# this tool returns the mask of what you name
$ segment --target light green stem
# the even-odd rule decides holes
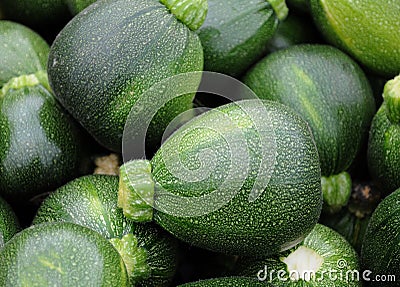
[[[125,264],[126,269],[131,282],[133,284],[141,280],[148,278],[150,275],[151,270],[147,262],[147,252],[144,248],[138,247],[138,241],[136,237],[132,234],[127,234],[120,239],[118,238],[113,238],[109,240],[111,242],[122,258]]]
[[[287,17],[289,10],[286,4],[285,0],[267,0],[267,2],[269,2],[273,9],[279,20],[282,21]]]
[[[398,75],[398,76],[391,80],[387,82],[384,88],[383,96],[387,111],[387,115],[390,121],[395,124],[399,124],[400,122],[400,75]]]
[[[118,197],[118,206],[123,209],[124,215],[129,219],[138,222],[144,222],[151,221],[153,217],[154,196],[155,190],[155,184],[152,177],[151,170],[151,163],[147,160],[134,160],[124,164],[120,168],[120,179]]]
[[[34,74],[24,75],[10,79],[2,88],[0,91],[0,98],[2,98],[6,95],[9,90],[15,90],[20,89],[26,87],[32,87],[37,85],[41,85],[49,91],[51,92],[51,89],[48,81],[47,72],[43,70],[39,71]]]
[[[339,173],[341,174],[334,175],[327,177],[321,177],[321,181],[323,197],[324,202],[323,211],[330,213],[335,213],[339,212],[342,207],[346,206],[351,195],[352,183],[350,175],[346,172]]]
[[[182,22],[192,30],[194,31],[200,28],[204,22],[206,18],[208,10],[208,0],[160,0],[160,2],[166,6],[171,12],[178,19]]]

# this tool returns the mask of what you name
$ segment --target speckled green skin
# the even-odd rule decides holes
[[[5,17],[5,19],[10,19],[31,26],[45,26],[51,24],[57,23],[61,23],[65,21],[70,17],[67,6],[64,0],[2,0],[0,4]]]
[[[400,190],[397,190],[385,198],[378,206],[370,219],[364,239],[361,252],[361,259],[362,267],[372,271],[370,278],[373,279],[375,275],[396,275],[396,283],[388,281],[386,282],[373,282],[371,286],[381,287],[382,286],[398,286],[400,275],[400,241],[399,237],[400,231],[399,219],[400,197]]]
[[[268,2],[264,0],[253,0],[249,1],[235,0],[208,0],[209,8],[206,20],[198,32],[200,38],[204,49],[204,70],[218,72],[234,76],[240,76],[254,63],[262,56],[268,41],[272,36],[276,30],[278,24],[278,20],[272,8]]]
[[[140,282],[140,286],[169,286],[171,280],[175,272],[177,265],[177,245],[175,240],[168,234],[157,228],[151,224],[139,224],[129,221],[124,217],[121,209],[117,208],[118,177],[114,176],[100,175],[89,175],[75,180],[60,188],[49,196],[41,205],[36,216],[33,221],[34,224],[56,221],[70,222],[88,227],[99,233],[108,239],[115,238],[121,238],[128,233],[132,233],[136,235],[138,240],[138,246],[146,249],[148,253],[148,264],[151,270],[150,277]]]
[[[286,264],[282,262],[278,256],[262,260],[243,259],[237,263],[237,272],[242,276],[248,276],[256,279],[259,271],[267,269],[267,274],[264,272],[260,274],[260,277],[266,275],[266,280],[262,282],[268,282],[277,287],[283,286],[294,287],[350,287],[362,286],[361,281],[348,275],[348,281],[346,281],[346,272],[355,270],[359,270],[359,263],[357,254],[351,245],[347,242],[345,238],[335,231],[321,224],[317,224],[311,232],[299,246],[304,246],[313,250],[322,257],[324,261],[319,269],[315,273],[315,277],[307,282],[303,280],[291,280],[289,276],[289,271]],[[286,257],[297,248],[279,255]],[[282,279],[277,276],[279,270],[285,272],[280,275]],[[271,279],[269,274],[270,270],[272,274]],[[335,272],[330,275],[330,271]]]
[[[18,220],[15,214],[11,208],[5,200],[0,197],[0,251],[2,247],[3,249],[4,244],[8,241],[17,233],[19,229],[19,225]]]
[[[9,90],[0,101],[0,194],[9,201],[20,203],[38,194],[53,190],[78,175],[81,161],[83,157],[81,137],[80,132],[70,116],[63,110],[54,97],[45,87],[40,85]]]
[[[390,193],[400,187],[400,123],[392,123],[387,116],[386,104],[384,102],[374,117],[371,126],[368,147],[368,165],[370,173],[374,180],[379,186],[382,191],[386,194]]]
[[[98,0],[65,0],[71,13],[74,15],[78,14],[80,12],[90,5],[91,4],[97,1]]]
[[[0,88],[12,78],[15,77],[34,73],[38,71],[46,69],[49,47],[47,43],[37,34],[32,30],[20,24],[4,20],[0,20],[0,27]]]
[[[335,175],[345,170],[350,166],[367,135],[368,129],[375,111],[375,104],[371,89],[365,75],[356,63],[338,49],[323,45],[309,45],[305,44],[290,47],[272,54],[262,60],[245,76],[244,81],[260,98],[278,101],[290,107],[302,116],[309,125],[313,133],[318,149],[321,166],[321,172],[323,176]]]
[[[296,14],[289,14],[289,15],[284,21],[280,22],[276,32],[272,38],[268,42],[266,46],[267,48],[267,53],[271,53],[294,45],[306,43],[316,43],[319,41],[318,36],[318,32],[315,26],[307,19]]]
[[[231,155],[231,151],[224,138],[207,129],[192,129],[193,126],[203,125],[207,127],[212,122],[217,123],[222,121],[224,114],[240,127],[226,131],[235,137],[243,133],[248,147],[250,167],[248,173],[243,169],[247,176],[243,186],[233,199],[219,209],[205,215],[194,217],[179,217],[154,210],[154,219],[157,223],[181,240],[202,248],[224,253],[262,257],[290,248],[301,241],[313,228],[320,215],[322,200],[319,161],[316,148],[309,129],[303,120],[283,105],[266,101],[251,100],[241,102],[248,110],[248,115],[235,104],[229,104],[210,111],[184,125],[165,142],[151,161],[153,169],[152,173],[154,180],[166,190],[179,196],[196,197],[207,194],[224,183],[224,188],[235,186],[235,182],[225,181],[229,168],[241,169],[241,167],[231,167],[231,156],[240,157],[246,156],[242,154]],[[254,127],[250,117],[256,118],[262,115],[263,105],[270,114],[271,126],[276,138],[276,165],[268,185],[255,201],[249,202],[249,195],[258,173],[258,166],[261,160],[261,150],[260,137]],[[198,169],[200,164],[196,156],[206,149],[212,149],[217,160],[211,174],[206,178],[197,182],[193,182],[182,180],[171,173],[165,162],[174,162],[178,165],[193,170]],[[189,131],[180,143],[177,134]],[[181,162],[177,162],[172,151],[176,151]]]
[[[85,13],[80,13],[62,30],[52,45],[49,58],[48,69],[50,83],[57,97],[66,109],[80,122],[99,143],[114,151],[121,151],[123,129],[130,110],[142,93],[154,84],[161,80],[179,73],[203,70],[203,52],[198,36],[172,15],[166,7],[156,1],[148,0],[131,1],[127,0],[99,0],[88,8]],[[157,114],[149,131],[153,138],[158,139],[166,126],[174,117],[192,106],[193,95],[185,95],[173,100]]]
[[[399,19],[400,9],[400,2],[391,0],[384,1],[368,0],[359,1],[345,0],[310,0],[312,14],[317,26],[329,42],[344,50],[372,71],[381,75],[389,77],[394,76],[400,73],[400,53],[399,49],[400,43],[400,23]]]
[[[34,287],[55,286],[102,286],[106,287],[113,286],[130,286],[123,261],[114,247],[103,236],[92,230],[82,226],[70,223],[46,223],[25,229],[8,242],[0,253],[0,286],[30,286]]]
[[[271,285],[264,283],[258,281],[250,278],[234,277],[228,277],[224,278],[219,278],[204,280],[180,285],[177,287],[266,287],[271,286]]]

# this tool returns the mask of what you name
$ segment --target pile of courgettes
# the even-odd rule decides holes
[[[244,286],[310,286],[319,287],[400,286],[400,21],[400,2],[374,0],[249,0],[2,0],[0,8],[0,286]]]

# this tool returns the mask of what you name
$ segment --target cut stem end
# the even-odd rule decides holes
[[[383,96],[387,111],[387,114],[390,121],[395,124],[399,124],[400,122],[400,75],[387,82],[384,88]]]
[[[192,30],[194,31],[200,28],[204,22],[206,18],[208,10],[208,0],[160,0],[160,2],[166,6],[176,18],[182,22]]]
[[[129,219],[138,222],[147,222],[153,220],[153,213],[155,186],[151,173],[151,163],[147,160],[133,160],[122,165],[120,169],[120,179],[118,195],[118,206],[123,209],[124,215]]]
[[[147,262],[147,252],[144,248],[138,247],[138,241],[136,237],[132,234],[127,234],[120,239],[118,238],[114,238],[110,239],[110,241],[114,247],[119,253],[123,260],[125,264],[126,269],[131,282],[135,283],[144,279],[148,278],[150,275],[150,268]]]

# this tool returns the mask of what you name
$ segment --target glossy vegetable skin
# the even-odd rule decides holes
[[[0,84],[0,88],[10,80],[13,78],[18,76],[32,74],[46,69],[49,50],[50,49],[47,43],[34,31],[20,24],[13,22],[4,20],[0,20]]]
[[[313,18],[318,28],[329,42],[350,54],[355,59],[362,63],[368,69],[375,73],[385,77],[391,77],[400,73],[400,54],[398,50],[400,43],[400,23],[397,18],[400,13],[400,1],[387,1],[365,0],[355,3],[351,0],[310,0],[311,10]]]
[[[34,287],[53,286],[122,286],[130,286],[125,267],[121,257],[111,243],[98,233],[82,226],[69,223],[47,223],[28,228],[17,234],[0,252],[0,286],[30,286]]]
[[[399,238],[400,228],[399,222],[400,190],[396,190],[382,201],[372,215],[367,228],[362,245],[361,256],[362,267],[371,271],[369,279],[373,280],[375,275],[385,275],[386,281],[373,281],[369,282],[370,286],[376,286],[378,287],[385,286],[389,287],[396,286],[400,275],[400,242]]]
[[[326,45],[309,45],[305,44],[290,47],[267,56],[253,67],[244,78],[244,82],[261,98],[280,102],[290,107],[300,114],[311,127],[318,149],[321,166],[321,172],[323,176],[335,175],[346,170],[350,166],[367,135],[369,126],[375,111],[375,103],[369,83],[364,73],[352,59],[337,49]]]
[[[135,273],[136,278],[130,278],[138,283],[141,286],[169,286],[177,268],[177,258],[178,248],[176,240],[170,236],[165,232],[152,224],[138,224],[128,220],[122,215],[122,210],[117,207],[117,198],[118,184],[119,180],[117,176],[97,175],[89,175],[74,180],[58,189],[47,198],[45,200],[40,207],[33,221],[33,225],[48,222],[69,222],[81,225],[89,228],[97,232],[107,239],[119,239],[128,234],[132,234],[137,237],[138,247],[144,249],[146,253],[146,258],[144,262],[135,262],[134,269],[143,268],[144,271]],[[120,250],[121,253],[127,252],[127,246]]]
[[[17,218],[14,212],[7,202],[4,199],[0,198],[0,250],[3,248],[4,244],[8,242],[19,230],[19,223]]]
[[[372,122],[368,144],[368,165],[371,176],[385,195],[390,193],[400,187],[400,105],[399,101],[400,93],[400,75],[395,78],[387,82],[384,89],[383,96],[384,100],[383,103],[374,117]]]
[[[249,100],[228,104],[207,112],[184,125],[163,144],[151,161],[130,161],[122,167],[119,197],[119,206],[123,207],[125,215],[134,220],[152,220],[180,239],[196,246],[219,252],[261,257],[270,255],[289,248],[300,242],[312,229],[320,214],[322,200],[319,161],[315,145],[309,129],[303,120],[288,108],[278,103],[256,100]],[[244,140],[240,145],[243,149],[239,152],[235,152],[231,145],[236,144],[239,139]],[[258,186],[256,190],[257,198],[252,201],[252,187],[257,182]],[[244,176],[243,185],[237,186],[239,178]],[[157,208],[153,211],[153,207],[147,204],[152,200]],[[232,126],[226,127],[226,120],[232,121]],[[178,195],[183,202],[176,200]],[[246,169],[246,160],[250,165]],[[264,172],[271,172],[270,177]],[[201,179],[193,181],[192,177]],[[219,195],[218,200],[212,197]],[[209,151],[203,155],[204,149]],[[237,175],[232,178],[232,172]],[[270,167],[271,162],[276,166]]]
[[[79,174],[80,163],[84,157],[81,133],[73,120],[61,107],[49,89],[45,72],[41,71],[36,74],[13,78],[0,92],[0,192],[3,197],[15,203],[20,203],[40,193],[46,192],[58,187]]]
[[[200,38],[204,49],[204,70],[218,72],[237,77],[241,75],[255,62],[263,55],[268,40],[272,37],[275,32],[279,22],[278,16],[274,9],[275,7],[265,0],[250,1],[234,0],[209,0],[209,11],[206,19],[203,25],[198,32]],[[283,10],[288,8],[283,4],[279,9]],[[283,19],[287,15],[287,10],[282,16]],[[280,4],[285,1],[274,1]]]
[[[51,46],[48,65],[49,80],[57,98],[61,103],[99,143],[111,150],[121,152],[122,148],[122,136],[126,120],[131,109],[145,91],[161,80],[182,73],[203,70],[203,51],[198,36],[179,20],[162,4],[157,1],[147,0],[130,1],[126,0],[99,0],[88,8],[85,13],[80,13],[65,26]],[[175,116],[192,107],[193,94],[189,94],[177,98],[171,101],[158,112],[149,130],[149,140],[152,144],[161,138],[163,130]]]

